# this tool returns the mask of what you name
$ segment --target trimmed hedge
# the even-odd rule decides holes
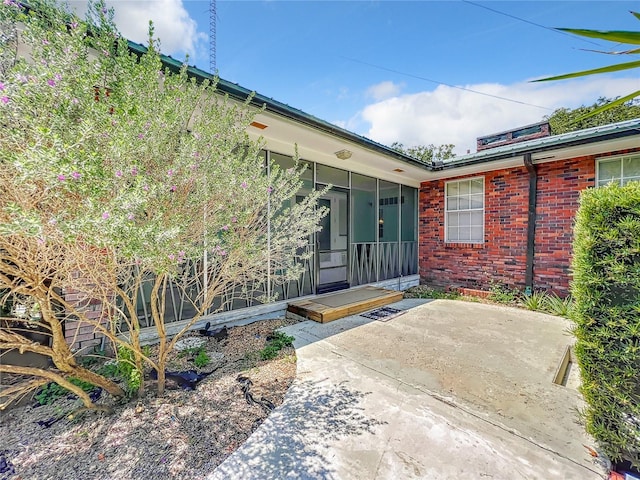
[[[640,464],[640,182],[631,182],[622,187],[615,185],[583,191],[576,219],[574,245],[572,295],[576,304],[572,316],[575,323],[574,332],[577,340],[575,351],[582,375],[582,390],[587,406],[583,412],[586,429],[596,440],[612,461],[629,460],[635,465]]]

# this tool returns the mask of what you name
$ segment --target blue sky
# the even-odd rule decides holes
[[[594,102],[600,96],[616,96],[640,88],[639,72],[631,70],[613,75],[549,84],[530,84],[532,78],[603,66],[623,59],[582,50],[608,50],[617,46],[560,33],[544,27],[639,30],[640,22],[627,12],[640,9],[639,1],[511,1],[503,2],[465,1],[217,1],[217,67],[221,77],[385,144],[399,141],[407,145],[454,143],[459,154],[475,147],[475,137],[534,122],[561,106],[573,107]],[[133,40],[144,42],[147,20],[153,19],[165,53],[182,60],[189,51],[189,63],[209,71],[209,1],[152,0],[148,1],[112,1],[121,32]]]

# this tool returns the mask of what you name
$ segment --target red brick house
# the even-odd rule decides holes
[[[636,119],[550,137],[549,124],[540,124],[479,138],[477,153],[454,158],[433,167],[428,180],[421,183],[419,195],[419,267],[422,283],[441,287],[461,287],[487,289],[493,282],[524,290],[550,290],[562,296],[568,294],[574,218],[581,190],[615,181],[622,183],[632,180],[640,180],[640,119]]]

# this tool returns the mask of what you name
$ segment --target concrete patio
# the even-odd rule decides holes
[[[403,300],[390,306],[408,309],[406,313],[387,322],[369,320],[358,315],[325,324],[308,321],[284,329],[294,337],[298,358],[298,377],[283,403],[245,443],[210,475],[209,479],[419,479],[599,479],[604,473],[593,462],[583,445],[592,445],[577,422],[576,410],[582,406],[580,396],[570,381],[566,388],[552,382],[567,346],[571,343],[568,322],[561,318],[511,308],[456,301]]]

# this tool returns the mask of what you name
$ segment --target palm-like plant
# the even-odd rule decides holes
[[[557,28],[557,30],[570,33],[577,35],[630,45],[640,45],[640,32],[636,31],[607,31],[580,29]],[[534,80],[536,82],[560,80],[585,76],[603,73],[607,73],[636,68],[640,67],[640,60],[620,63],[599,68],[576,72]],[[640,96],[640,89],[625,96],[608,103],[588,113],[585,117],[595,115]],[[640,54],[640,48],[631,48],[631,49],[620,51],[595,51],[601,53],[612,55],[636,55]],[[640,20],[640,13],[631,11],[630,13]]]

